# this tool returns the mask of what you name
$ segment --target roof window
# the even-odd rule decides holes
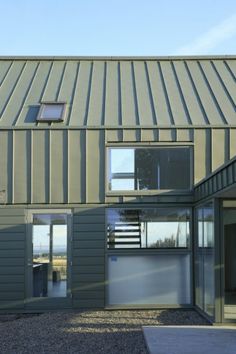
[[[58,122],[63,121],[65,114],[65,110],[66,106],[65,102],[43,102],[45,103],[41,103],[40,109],[37,117],[37,121],[44,122],[54,122],[54,121]]]

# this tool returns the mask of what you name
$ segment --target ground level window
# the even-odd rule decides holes
[[[113,208],[107,210],[107,245],[108,249],[128,248],[189,248],[190,228],[190,210],[187,208],[156,208],[134,209],[123,209]]]

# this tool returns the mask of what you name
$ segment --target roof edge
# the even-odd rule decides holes
[[[218,60],[236,60],[236,54],[234,55],[208,55],[176,56],[43,56],[39,55],[39,56],[35,55],[23,56],[0,56],[0,61],[9,60],[51,60],[55,61],[66,60],[82,60],[87,61],[85,60],[92,61],[90,60],[98,61],[102,61],[106,60],[113,61],[118,61],[120,60],[125,61],[129,61],[158,60],[162,61],[179,60],[213,60],[211,59]]]

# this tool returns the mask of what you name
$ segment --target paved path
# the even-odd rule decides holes
[[[152,326],[143,327],[144,336],[150,354],[236,354],[236,327],[225,327],[197,326],[160,326],[156,327]]]

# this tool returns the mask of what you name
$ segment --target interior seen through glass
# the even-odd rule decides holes
[[[33,278],[33,297],[66,297],[67,293],[67,214],[33,214],[33,264],[32,268]]]
[[[189,245],[189,235],[190,213],[189,209],[183,208],[152,208],[148,209],[107,209],[107,244],[109,249],[126,248],[187,248]]]
[[[109,189],[113,191],[118,190],[133,190],[184,189],[191,189],[190,174],[190,149],[187,147],[176,147],[172,148],[166,147],[156,147],[154,148],[111,148],[110,151]]]
[[[224,297],[224,317],[227,319],[236,319],[236,207],[228,207],[223,209],[224,233]]]

